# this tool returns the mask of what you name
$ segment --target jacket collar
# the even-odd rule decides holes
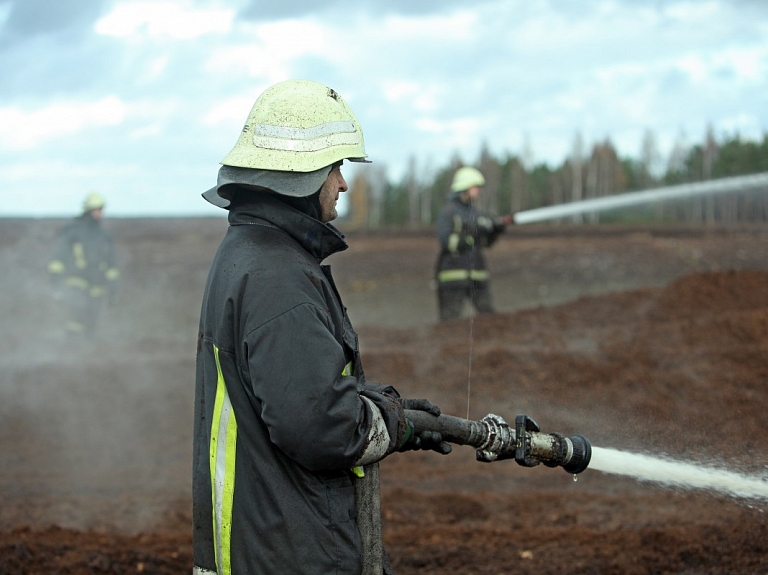
[[[348,245],[344,239],[344,235],[336,228],[330,224],[324,223],[288,205],[269,193],[255,195],[255,201],[231,207],[228,218],[231,226],[261,224],[265,223],[270,224],[288,234],[295,240],[319,262],[334,253],[347,249]]]
[[[474,207],[474,202],[470,199],[465,200],[462,195],[462,193],[454,193],[451,198],[451,201],[456,204],[467,207]]]

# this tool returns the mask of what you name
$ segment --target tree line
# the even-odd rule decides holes
[[[645,132],[639,158],[620,157],[610,139],[594,144],[589,154],[584,154],[581,135],[575,136],[571,155],[554,169],[545,163],[534,164],[519,155],[494,156],[484,143],[475,162],[466,162],[482,170],[486,180],[480,208],[492,213],[505,214],[541,207],[620,193],[768,171],[768,134],[764,134],[761,141],[747,141],[736,135],[717,139],[709,128],[702,142],[693,146],[675,145],[666,161],[659,154],[653,133]],[[367,229],[386,228],[425,228],[433,225],[439,211],[448,196],[453,172],[465,162],[457,155],[447,164],[435,170],[420,169],[413,156],[401,181],[390,182],[384,167],[374,164],[358,171],[353,181],[347,222],[351,227]],[[626,223],[677,222],[698,223],[768,222],[768,190],[747,191],[697,197],[642,206],[582,215],[566,218],[569,223],[621,222]]]

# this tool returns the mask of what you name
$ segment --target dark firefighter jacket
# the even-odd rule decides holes
[[[71,222],[60,231],[53,258],[48,265],[48,271],[68,286],[88,291],[91,296],[98,297],[104,295],[109,288],[113,287],[119,276],[113,240],[91,213],[86,213]]]
[[[341,233],[263,191],[250,205],[233,205],[229,214],[230,226],[213,261],[202,304],[197,362],[193,476],[195,573],[244,574],[359,574],[363,563],[361,535],[358,529],[353,468],[365,449],[375,419],[362,397],[370,399],[383,413],[394,409],[396,390],[365,381],[356,334],[349,321],[324,258],[347,247]],[[402,411],[384,416],[391,441],[387,452],[393,451],[403,420]]]
[[[482,248],[490,247],[506,227],[499,218],[494,218],[477,211],[472,203],[463,201],[459,194],[453,194],[439,214],[436,225],[437,234],[441,248],[437,264],[436,278],[440,286],[466,286],[472,281],[488,281],[489,277]]]

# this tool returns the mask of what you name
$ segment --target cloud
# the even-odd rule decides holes
[[[713,77],[717,69],[726,69],[733,72],[733,79],[737,81],[758,84],[768,75],[768,46],[740,47],[729,48],[713,57],[711,71]]]
[[[327,27],[311,21],[295,20],[279,22],[255,25],[251,24],[240,24],[236,40],[231,43],[213,48],[205,63],[205,69],[209,74],[229,79],[242,77],[263,78],[268,85],[291,77],[294,64],[299,59],[314,56],[333,58],[337,56],[332,45],[327,39],[331,36]]]
[[[218,103],[214,104],[202,118],[202,123],[207,126],[216,127],[224,126],[224,127],[236,129],[242,126],[245,122],[247,115],[255,100],[247,96],[240,95],[228,98]],[[264,85],[265,90],[269,85]]]
[[[0,149],[9,150],[21,150],[33,148],[38,145],[68,136],[72,136],[88,128],[104,126],[112,126],[122,123],[125,117],[125,107],[122,101],[113,95],[93,102],[56,102],[39,109],[29,111],[14,107],[0,108],[0,125],[4,126],[0,134]]]
[[[119,37],[146,36],[165,36],[175,39],[189,39],[212,33],[222,34],[228,32],[231,28],[235,10],[214,8],[198,8],[189,3],[144,1],[117,3],[106,16],[96,22],[95,31],[100,34]]]
[[[437,13],[445,13],[457,8],[464,8],[490,2],[494,0],[474,0],[470,3],[465,0],[447,0],[422,2],[410,0],[391,0],[384,2],[377,0],[359,0],[352,2],[345,0],[327,0],[320,2],[313,0],[282,0],[278,2],[265,2],[261,0],[250,0],[239,10],[238,17],[244,20],[256,20],[260,21],[323,15],[335,18],[341,15],[340,21],[345,22],[350,18],[360,14],[373,14],[376,18],[390,15],[421,16]]]
[[[0,3],[0,14],[6,11],[5,24],[0,17],[0,24],[8,35],[14,38],[25,37],[42,34],[58,33],[63,31],[74,30],[80,33],[86,32],[91,23],[97,18],[105,4],[109,0],[71,0],[61,1],[39,0],[11,0],[10,2]]]
[[[364,127],[368,152],[396,180],[412,157],[439,167],[457,153],[472,162],[485,142],[494,154],[523,154],[529,142],[535,161],[557,165],[569,154],[576,132],[580,132],[586,149],[610,136],[623,155],[637,155],[646,130],[653,130],[660,147],[667,146],[683,131],[695,142],[710,123],[718,133],[737,130],[743,135],[761,137],[768,124],[768,3],[755,1],[605,0],[523,2],[519,0],[445,0],[441,2],[303,1],[268,2],[241,0],[69,0],[65,2],[0,0],[0,124],[12,127],[0,136],[0,190],[18,188],[21,179],[8,180],[17,165],[32,165],[29,156],[60,167],[59,175],[78,179],[61,183],[61,189],[97,187],[108,192],[131,189],[130,199],[111,201],[112,210],[141,210],[138,201],[162,195],[166,206],[192,211],[205,207],[196,194],[214,181],[218,163],[234,143],[256,97],[269,85],[290,78],[309,78],[332,86],[349,102]],[[103,173],[81,170],[89,161],[112,167]],[[45,191],[40,177],[24,182],[25,189]],[[120,175],[120,182],[107,179],[109,172]]]

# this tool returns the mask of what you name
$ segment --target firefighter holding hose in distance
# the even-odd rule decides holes
[[[83,213],[68,224],[59,233],[53,257],[47,267],[57,293],[55,300],[67,302],[69,315],[66,326],[67,332],[74,335],[83,335],[91,337],[95,334],[101,309],[105,300],[114,301],[119,274],[113,240],[101,225],[105,203],[104,197],[96,192],[91,192],[86,197],[83,204]]]
[[[468,301],[478,313],[487,314],[495,313],[490,288],[489,274],[482,250],[493,245],[513,219],[511,215],[493,217],[478,210],[476,204],[485,183],[485,178],[479,170],[470,166],[462,166],[455,172],[451,186],[451,193],[438,216],[436,226],[440,249],[436,272],[439,315],[441,321],[459,318],[464,302]]]
[[[413,423],[404,416],[407,409],[440,415],[439,408],[425,399],[403,399],[394,388],[366,380],[357,339],[324,258],[348,247],[342,235],[330,222],[335,219],[338,196],[349,189],[341,171],[343,160],[362,162],[367,158],[361,126],[346,102],[332,89],[308,80],[289,80],[270,87],[257,98],[234,148],[222,161],[216,186],[203,194],[208,201],[228,210],[229,227],[212,263],[202,303],[197,358],[193,478],[194,574],[380,574],[392,572],[382,545],[378,461],[394,452],[425,448],[448,454],[450,447],[435,430],[415,432]]]

